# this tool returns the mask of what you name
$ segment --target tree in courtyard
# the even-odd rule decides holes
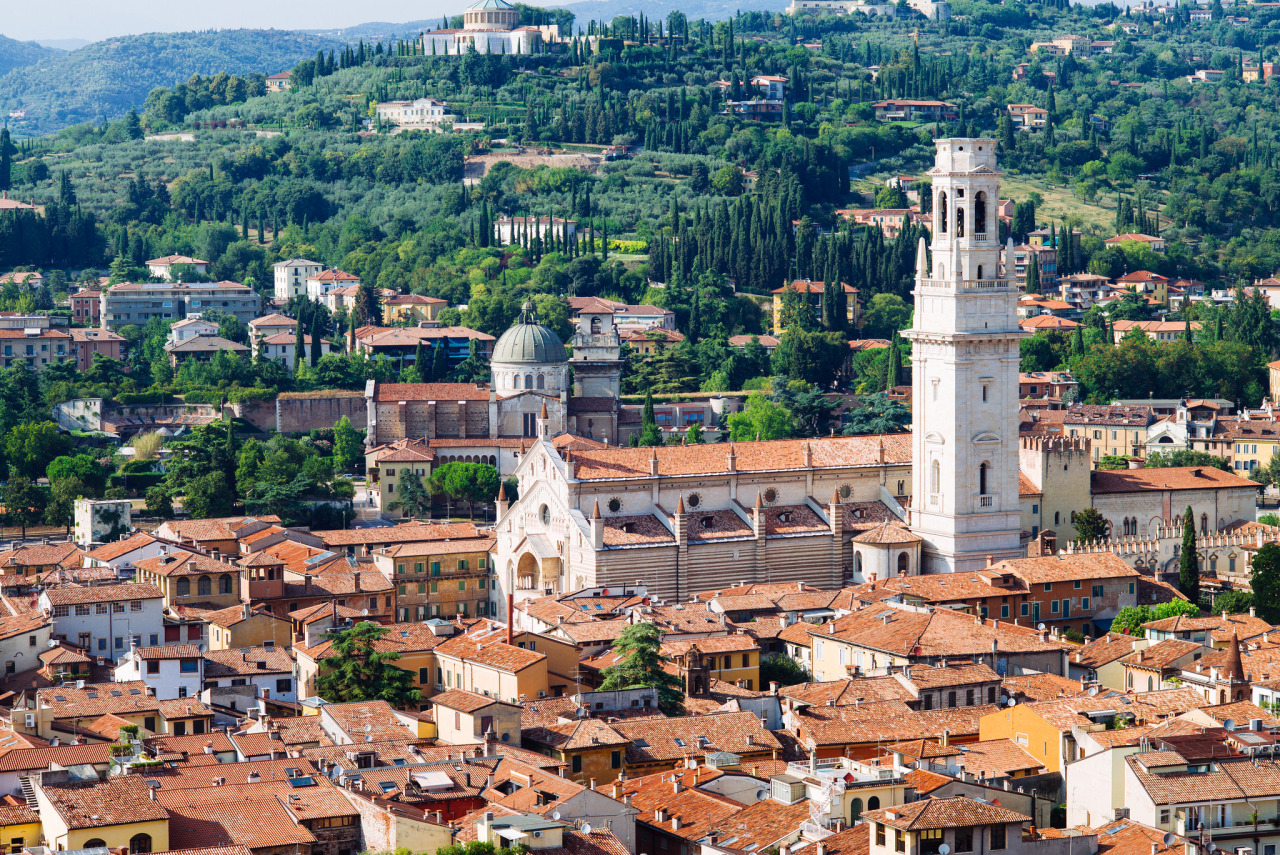
[[[1260,617],[1269,622],[1280,621],[1280,545],[1270,542],[1260,547],[1254,555],[1250,569],[1254,604]]]
[[[1196,548],[1196,537],[1193,512],[1191,507],[1187,505],[1183,520],[1183,533],[1179,561],[1179,578],[1178,585],[1180,592],[1192,602],[1198,602],[1200,589],[1199,557]]]
[[[684,715],[684,694],[679,678],[663,669],[661,650],[662,633],[653,623],[637,623],[628,627],[619,634],[612,647],[614,653],[623,657],[618,663],[603,670],[600,691],[611,691],[638,688],[657,688],[659,707],[665,716]]]
[[[350,472],[358,465],[362,457],[360,433],[352,425],[349,418],[344,414],[334,426],[334,447],[333,454],[337,467],[344,472]]]
[[[320,696],[330,700],[355,701],[370,701],[383,700],[397,708],[406,708],[420,700],[420,693],[414,686],[414,674],[394,664],[401,658],[398,652],[378,649],[377,643],[391,630],[369,621],[361,621],[350,628],[330,633],[331,653],[322,660],[317,680],[317,691]]]
[[[889,398],[882,393],[862,398],[860,407],[849,412],[848,421],[843,431],[845,436],[853,436],[904,432],[912,417],[910,409],[898,401]]]
[[[405,469],[398,485],[399,490],[397,498],[387,506],[392,510],[402,510],[407,517],[422,517],[430,515],[431,495],[424,486],[422,479],[411,469]]]
[[[1077,539],[1083,541],[1095,541],[1104,539],[1107,535],[1107,522],[1095,508],[1087,508],[1076,513],[1073,522],[1077,535]]]
[[[762,688],[772,682],[776,682],[781,686],[788,686],[812,681],[812,674],[802,664],[792,657],[780,654],[762,661],[760,665],[760,675]]]
[[[53,483],[43,515],[43,521],[49,526],[64,526],[69,536],[74,519],[75,500],[92,494],[81,479],[73,475],[58,479]]]
[[[649,447],[663,445],[664,439],[661,430],[656,423],[651,389],[647,390],[642,411],[642,428],[637,441],[638,446]]]

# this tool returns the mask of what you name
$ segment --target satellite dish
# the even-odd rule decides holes
[[[207,644],[201,641],[197,646],[199,651],[202,653],[207,651]]]
[[[766,798],[769,792],[765,789],[759,789],[756,793],[757,800],[762,800]]]
[[[1098,693],[1098,686],[1092,686],[1088,691],[1089,696],[1096,696]]]
[[[1220,851],[1220,849],[1215,842],[1209,842],[1207,846],[1207,851],[1212,855]]]
[[[362,616],[368,616],[369,612],[368,608],[364,608],[361,612]]]
[[[592,830],[592,826],[588,823],[584,823],[581,828],[582,833],[586,834],[590,834]]]
[[[1163,844],[1167,847],[1173,846],[1177,839],[1177,836],[1171,832],[1166,832],[1163,836],[1162,840]]]
[[[1011,707],[1016,705],[1016,699],[1010,696],[1007,700],[1007,706]]]
[[[553,812],[552,817],[554,820],[558,820],[562,817],[561,816],[560,812],[558,810]]]
[[[950,846],[944,843],[939,846],[939,855],[949,855],[950,851],[951,851]]]
[[[1002,693],[1000,697],[1000,704],[1006,704],[1009,700],[1009,696]]]
[[[1042,632],[1046,630],[1046,628],[1047,628],[1045,623],[1042,622],[1038,624],[1037,629]]]
[[[366,724],[363,729],[365,733],[367,733],[371,732],[372,728],[371,724]]]

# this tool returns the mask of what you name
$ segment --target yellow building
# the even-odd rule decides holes
[[[581,784],[593,780],[600,784],[610,783],[617,779],[624,769],[627,747],[631,741],[605,722],[595,718],[584,718],[566,722],[555,721],[540,727],[526,728],[523,732],[524,745],[568,765],[568,776]]]
[[[543,653],[506,643],[504,627],[491,624],[449,639],[436,648],[436,689],[463,688],[473,692],[518,704],[523,700],[544,697],[549,693],[547,658]]]
[[[33,787],[43,827],[44,844],[51,849],[62,851],[99,847],[126,850],[130,853],[160,852],[169,850],[169,816],[162,806],[152,798],[145,780],[139,775],[115,776],[103,781],[80,782],[71,779],[68,769],[41,772]]]
[[[494,582],[491,554],[496,536],[485,531],[475,538],[398,544],[373,553],[375,566],[397,587],[397,620],[401,622],[420,621],[430,618],[483,617],[489,614]]]
[[[800,294],[809,304],[815,313],[819,312],[820,303],[824,288],[824,283],[820,281],[796,280],[788,285],[774,290],[772,294],[772,331],[775,336],[781,336],[785,330],[782,323],[783,297],[788,289]],[[840,283],[846,302],[846,322],[851,325],[856,325],[859,315],[858,290],[845,283]]]
[[[744,633],[691,640],[668,641],[662,645],[662,655],[676,663],[682,677],[686,682],[686,691],[692,694],[699,694],[709,690],[709,683],[704,687],[694,687],[689,682],[699,669],[713,678],[750,690],[758,689],[760,684],[759,669],[760,648],[754,639]]]
[[[381,508],[385,511],[394,511],[393,507],[400,495],[399,487],[400,479],[410,472],[415,472],[423,482],[430,477],[435,454],[427,439],[406,438],[372,448],[366,454],[366,469],[371,485],[376,485]]]
[[[43,833],[42,824],[38,813],[31,807],[25,804],[0,806],[0,840],[6,841],[14,852],[39,844]]]
[[[240,605],[240,576],[238,567],[206,555],[182,551],[135,561],[136,581],[154,584],[164,593],[164,604],[166,608],[199,604],[205,607],[225,608]]]
[[[431,700],[437,736],[440,741],[447,744],[472,744],[484,740],[486,734],[492,731],[499,742],[519,744],[521,729],[521,707],[492,698],[459,689],[452,689],[434,696]]]
[[[393,326],[401,324],[416,325],[422,322],[435,322],[442,310],[448,306],[447,300],[415,294],[407,295],[398,295],[385,299],[382,304],[384,319],[387,324]]]
[[[275,616],[267,609],[251,607],[246,603],[207,614],[209,650],[238,649],[248,647],[260,647],[270,644],[280,647],[288,647],[292,642],[292,624],[289,620]]]
[[[1118,691],[1126,691],[1125,667],[1122,661],[1131,654],[1148,647],[1151,642],[1144,638],[1109,632],[1070,654],[1069,663],[1071,676],[1093,681],[1104,687]]]
[[[620,333],[620,338],[622,342],[630,347],[633,352],[648,356],[653,355],[677,345],[685,339],[684,335],[678,331],[659,328],[652,329],[641,329],[625,330]]]

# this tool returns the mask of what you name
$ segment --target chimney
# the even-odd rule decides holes
[[[595,792],[596,788],[596,778],[589,778],[589,789]]]
[[[673,831],[679,831],[681,827],[682,822],[680,817],[674,816],[671,819],[671,826]]]
[[[253,770],[248,773],[247,779],[247,783],[258,783],[260,780],[260,775],[257,770]]]

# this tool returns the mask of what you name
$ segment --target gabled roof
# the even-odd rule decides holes
[[[905,830],[926,830],[968,827],[972,826],[1030,822],[1032,818],[1005,808],[965,796],[946,798],[929,798],[916,802],[863,813],[865,819]]]

